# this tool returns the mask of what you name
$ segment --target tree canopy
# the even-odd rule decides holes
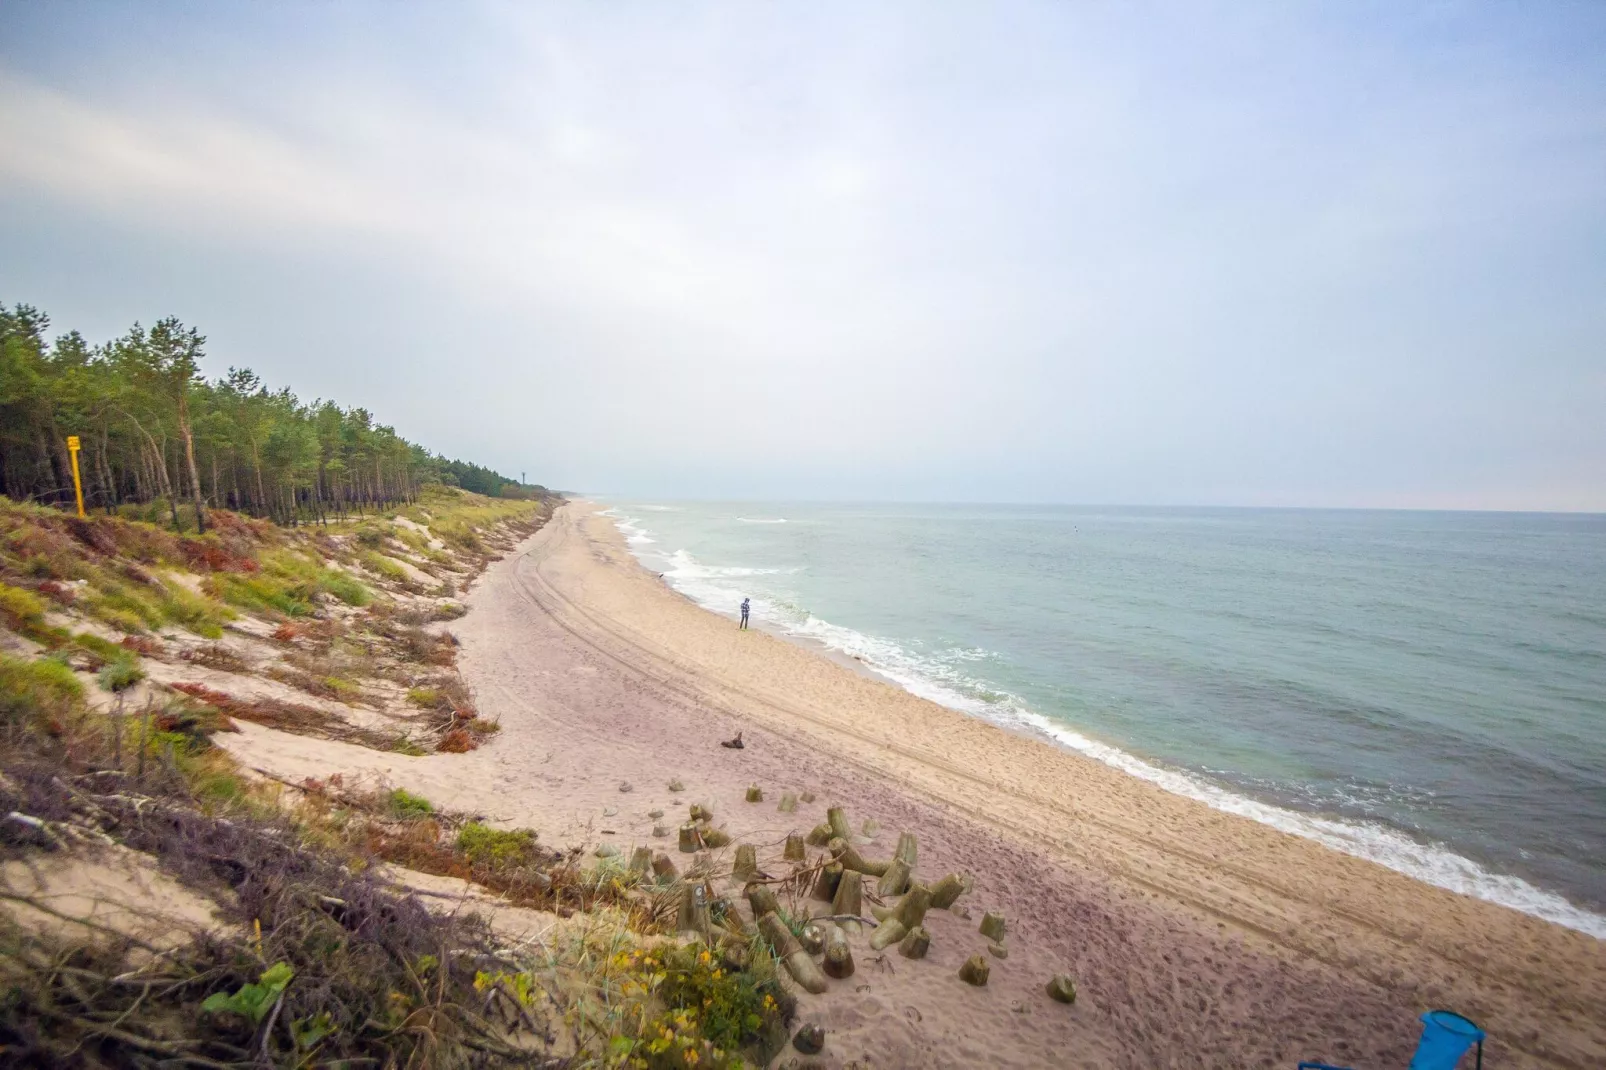
[[[440,482],[495,497],[544,497],[545,488],[522,484],[481,465],[445,458],[403,438],[364,408],[344,408],[332,401],[301,402],[289,388],[269,389],[251,369],[233,367],[210,381],[200,372],[207,339],[175,318],[162,319],[147,329],[136,322],[123,336],[94,346],[73,330],[48,341],[49,317],[30,305],[0,306],[0,492],[15,499],[67,505],[75,500],[67,435],[79,435],[81,472],[86,507],[114,510],[123,504],[165,501],[178,528],[181,502],[193,506],[195,525],[203,528],[205,507],[229,508],[289,524],[412,501],[423,483]]]

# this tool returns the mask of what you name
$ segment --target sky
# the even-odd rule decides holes
[[[565,490],[638,497],[1606,510],[1606,4],[1575,2],[908,3],[706,4],[82,3],[0,3],[0,301],[31,303],[95,341],[171,313],[208,335],[210,372],[243,365],[303,396],[361,405],[425,446]]]

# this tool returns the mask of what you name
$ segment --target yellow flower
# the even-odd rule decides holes
[[[711,960],[711,955],[706,949],[699,954],[699,961],[703,964],[708,964]]]

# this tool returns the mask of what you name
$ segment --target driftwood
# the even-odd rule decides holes
[[[967,889],[968,881],[958,873],[949,873],[931,886],[931,907],[948,910]]]
[[[899,953],[904,957],[912,959],[921,959],[926,957],[930,943],[930,934],[924,926],[919,926],[909,930],[899,945]]]
[[[828,988],[826,977],[775,912],[769,912],[758,919],[760,931],[770,943],[794,979],[806,991],[817,994],[825,992]]]
[[[959,971],[959,978],[969,984],[979,987],[987,985],[990,972],[990,968],[986,960],[979,954],[974,954],[962,965]]]
[[[783,855],[783,859],[787,861],[804,861],[806,857],[806,850],[804,841],[802,836],[796,833],[790,833],[786,840]]]
[[[838,863],[833,862],[821,867],[816,878],[811,893],[813,899],[829,903],[834,901],[838,886],[843,873],[843,867]]]
[[[842,979],[852,976],[855,966],[850,947],[842,930],[834,925],[827,930],[826,944],[822,966],[824,973],[833,978]]]

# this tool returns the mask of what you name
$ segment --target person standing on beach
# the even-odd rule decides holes
[[[740,607],[740,620],[739,629],[748,629],[750,607],[750,600],[745,597]]]

